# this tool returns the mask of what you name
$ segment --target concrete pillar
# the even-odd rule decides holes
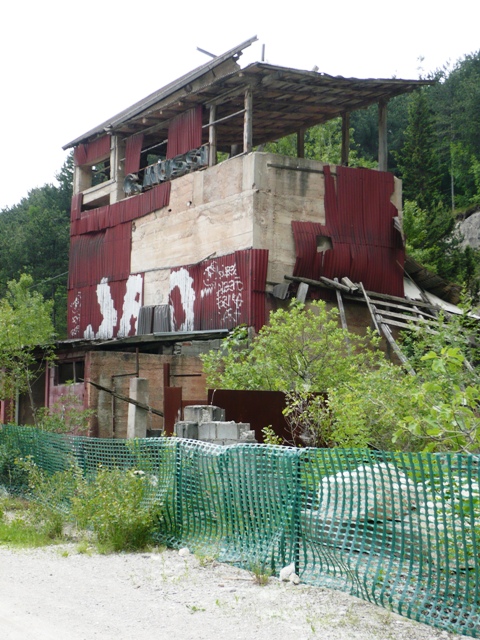
[[[98,432],[98,437],[103,438],[113,438],[113,432],[112,407],[112,395],[105,391],[99,390],[98,393],[97,410]],[[109,390],[111,384],[111,376],[102,373],[99,377],[98,383]]]
[[[127,438],[146,438],[147,432],[148,410],[144,409],[133,404],[129,404],[128,413]],[[142,403],[148,405],[149,396],[148,389],[148,380],[143,378],[130,378],[129,397]]]
[[[73,191],[73,195],[83,192],[90,188],[92,185],[92,171],[90,166],[75,166],[74,168]]]

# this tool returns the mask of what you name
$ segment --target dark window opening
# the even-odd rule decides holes
[[[55,368],[55,379],[54,383],[56,386],[71,383],[83,382],[84,378],[84,362],[82,359],[81,361],[65,362],[58,364]]]
[[[108,158],[101,162],[94,164],[91,169],[92,171],[92,186],[95,186],[107,181],[110,180],[111,175],[110,166],[110,159]]]
[[[330,237],[321,235],[316,236],[317,253],[324,253],[329,250],[333,249],[333,245]]]

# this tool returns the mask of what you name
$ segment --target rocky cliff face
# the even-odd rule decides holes
[[[480,249],[480,211],[477,211],[465,219],[459,222],[457,227],[459,232],[463,236],[462,247],[470,246],[475,249]]]

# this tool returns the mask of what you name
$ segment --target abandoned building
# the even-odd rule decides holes
[[[343,78],[256,62],[243,68],[237,63],[242,51],[257,39],[253,38],[182,77],[68,143],[63,149],[73,149],[75,166],[68,291],[68,339],[58,345],[58,362],[35,384],[38,403],[50,406],[65,392],[67,380],[84,406],[97,409],[90,434],[101,437],[126,437],[129,383],[136,377],[148,379],[149,428],[153,434],[171,427],[185,404],[203,404],[208,398],[198,353],[215,345],[233,328],[242,322],[258,331],[267,320],[269,312],[285,304],[288,296],[321,297],[341,306],[344,321],[351,329],[371,323],[371,299],[387,304],[381,325],[388,326],[388,308],[415,298],[417,311],[434,303],[413,282],[454,302],[455,291],[411,261],[406,265],[401,215],[401,182],[387,171],[387,103],[392,97],[417,89],[424,81]],[[378,170],[349,168],[349,113],[378,103],[379,131]],[[309,127],[342,117],[342,165],[332,167],[304,157],[304,136]],[[265,150],[265,144],[295,133],[297,157],[278,156]],[[27,403],[19,406],[17,420],[24,424],[31,420]]]

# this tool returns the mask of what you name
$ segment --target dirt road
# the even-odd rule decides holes
[[[385,610],[338,592],[302,585],[297,586],[271,578],[267,586],[257,586],[249,573],[226,565],[206,563],[192,555],[181,557],[178,552],[170,550],[159,553],[100,555],[79,554],[73,544],[43,549],[15,551],[0,547],[0,640],[7,640],[183,640],[272,640],[290,638],[297,640],[320,638],[327,640],[433,640],[459,637],[407,620]]]

